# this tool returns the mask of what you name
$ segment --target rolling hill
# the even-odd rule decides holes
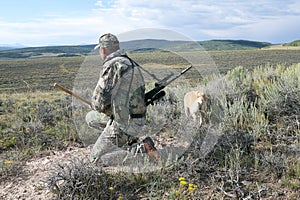
[[[240,50],[253,49],[265,47],[271,45],[271,43],[263,42],[252,41],[242,40],[215,40],[195,42],[187,41],[175,41],[161,40],[147,39],[145,40],[138,40],[123,42],[120,44],[122,48],[129,52],[144,52],[161,50],[176,51],[191,51],[195,50],[204,49],[208,51],[215,50]],[[15,49],[1,50],[0,46],[0,59],[9,59],[26,58],[49,57],[65,57],[86,55],[92,53],[93,53],[94,44],[92,45],[85,45],[63,46],[55,46],[35,47],[31,47]]]
[[[293,41],[289,43],[284,44],[283,46],[300,46],[300,40],[296,40],[294,41]]]

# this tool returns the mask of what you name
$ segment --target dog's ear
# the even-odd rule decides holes
[[[198,91],[197,94],[197,98],[205,98],[205,94],[202,92]]]
[[[202,92],[198,91],[197,92],[197,98],[202,97],[203,97],[204,94]]]

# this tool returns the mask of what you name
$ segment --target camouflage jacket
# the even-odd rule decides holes
[[[93,94],[92,101],[93,110],[94,109],[107,115],[112,115],[117,122],[121,124],[127,124],[129,117],[135,118],[144,117],[146,110],[144,99],[145,95],[145,85],[143,77],[139,67],[127,57],[126,53],[120,50],[118,50],[107,57],[104,62],[102,71],[98,82]]]

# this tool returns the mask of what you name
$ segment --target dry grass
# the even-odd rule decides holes
[[[296,199],[300,197],[299,191],[300,165],[299,155],[300,151],[300,128],[299,124],[300,90],[300,65],[273,65],[269,64],[256,67],[252,70],[243,67],[239,67],[229,70],[226,74],[203,77],[202,82],[196,81],[192,84],[181,82],[177,85],[173,85],[167,91],[168,95],[166,101],[149,108],[149,123],[156,127],[160,123],[162,130],[155,136],[167,139],[179,138],[184,131],[193,131],[193,140],[178,161],[157,171],[134,174],[126,172],[109,172],[102,168],[94,168],[87,160],[75,159],[59,165],[49,174],[47,181],[48,187],[58,199],[119,199],[151,199]],[[1,173],[1,181],[5,182],[5,178],[14,177],[20,169],[20,162],[42,154],[50,149],[64,149],[68,145],[81,143],[76,135],[69,110],[71,103],[69,96],[62,95],[61,91],[53,92],[40,91],[31,93],[1,94],[1,133],[0,137],[1,157],[0,167]],[[184,125],[188,125],[183,113],[182,101],[185,92],[195,89],[199,89],[206,92],[210,98],[210,109],[208,113],[210,123],[194,129],[179,129]],[[173,106],[167,106],[172,100]],[[185,180],[179,180],[182,176]]]

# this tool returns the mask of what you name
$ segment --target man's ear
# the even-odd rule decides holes
[[[106,50],[104,49],[106,48],[100,47],[100,52],[101,54],[105,54]]]
[[[100,47],[99,51],[102,61],[104,61],[106,59],[107,53],[108,50],[106,48],[102,47]]]

